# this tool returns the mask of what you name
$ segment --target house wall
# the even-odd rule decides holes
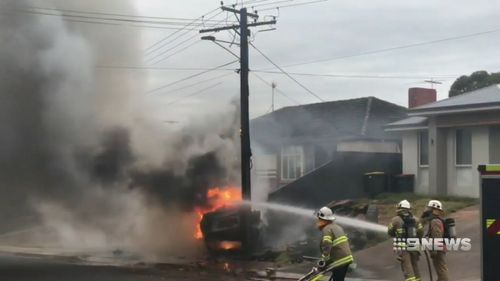
[[[435,177],[446,177],[443,181],[445,186],[439,186],[439,190],[431,187],[432,183],[430,181],[432,165],[423,167],[419,165],[418,131],[406,131],[402,133],[403,169],[403,174],[415,174],[415,192],[419,194],[436,194],[479,198],[479,174],[477,170],[478,165],[486,163],[491,163],[490,159],[497,158],[500,153],[500,136],[491,136],[489,126],[476,126],[470,127],[472,136],[471,144],[472,152],[472,164],[467,166],[456,165],[456,132],[457,128],[446,127],[438,129],[442,143],[441,149],[436,149],[438,154],[436,158],[445,158],[442,164],[444,175],[433,170]],[[499,141],[498,144],[491,144],[494,139]],[[492,147],[496,150],[494,154]]]
[[[290,144],[290,145],[303,147],[303,176],[308,174],[317,169],[337,159],[339,153],[348,152],[381,153],[388,153],[401,154],[399,143],[392,141],[381,142],[369,141],[351,141],[338,143],[333,140],[330,142],[320,142],[313,144]],[[281,149],[276,153],[261,154],[257,153],[253,155],[253,171],[255,176],[260,180],[269,182],[272,186],[271,191],[290,183],[297,179],[284,179],[282,175],[282,160]],[[280,148],[287,147],[285,145]]]
[[[402,136],[402,149],[403,155],[402,159],[403,167],[403,174],[411,174],[415,175],[415,192],[419,194],[429,194],[429,170],[427,166],[420,166],[419,163],[418,135],[418,131],[405,131]]]
[[[300,146],[303,150],[303,175],[307,174],[314,170],[317,166],[316,159],[316,153],[315,146],[308,144],[296,144],[292,146]],[[282,156],[280,151],[277,155],[277,163],[275,164],[277,168],[277,177],[278,183],[276,188],[285,184],[292,182],[297,179],[284,179],[282,175]],[[282,146],[285,147],[287,146]]]
[[[436,153],[435,160],[444,160],[437,163],[432,163],[428,166],[419,166],[418,131],[409,131],[403,132],[402,139],[403,161],[403,173],[415,175],[415,193],[422,194],[435,194],[479,198],[479,172],[476,170],[478,165],[490,162],[494,155],[500,154],[500,142],[492,144],[492,140],[500,140],[500,136],[493,136],[489,133],[492,131],[489,126],[477,126],[475,127],[470,127],[472,135],[472,164],[467,166],[456,166],[456,132],[457,128],[438,128],[435,134],[430,136],[436,146],[436,139],[440,138],[440,147],[436,147],[435,151],[430,150],[429,153]],[[441,165],[441,170],[433,168],[439,164]],[[435,177],[434,182],[435,187],[434,189],[431,177]]]
[[[269,200],[273,202],[282,202],[290,205],[314,208],[325,205],[334,200],[352,199],[365,197],[364,184],[364,174],[375,171],[385,172],[389,176],[401,173],[401,154],[393,153],[376,153],[354,152],[339,152],[337,156],[337,161],[332,161],[295,181],[294,181],[270,194]]]
[[[429,194],[436,195],[446,195],[447,191],[447,159],[449,156],[447,149],[447,130],[438,127],[436,118],[429,118],[428,125],[429,123],[429,138],[428,142],[429,150]]]
[[[476,198],[479,197],[479,173],[477,170],[478,165],[486,163],[489,163],[490,154],[489,135],[489,130],[488,126],[479,126],[475,127],[470,127],[472,134],[472,164],[468,166],[456,166],[456,142],[455,138],[456,134],[456,128],[449,129],[447,133],[447,148],[448,152],[447,167],[448,174],[447,177],[448,181],[447,191],[447,195],[458,196],[472,197]]]

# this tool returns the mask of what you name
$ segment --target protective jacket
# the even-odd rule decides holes
[[[320,247],[322,255],[322,259],[327,265],[327,269],[332,269],[352,263],[354,259],[352,255],[349,243],[348,238],[345,234],[344,230],[338,225],[334,223],[331,223],[322,228],[323,235]]]
[[[408,238],[407,236],[404,218],[404,215],[402,216],[399,215],[392,218],[391,222],[388,226],[388,235],[395,238]],[[408,218],[411,218],[415,220],[415,225],[417,232],[417,238],[422,238],[424,233],[424,229],[422,223],[416,217],[411,214],[407,214]]]
[[[445,232],[443,220],[439,217],[435,216],[434,215],[430,221],[427,236],[431,238],[443,238],[444,236],[444,232]]]
[[[418,219],[411,214],[412,213],[407,212],[394,217],[391,220],[391,222],[388,227],[388,233],[391,237],[398,238],[408,238],[407,228],[409,227],[408,222],[413,219],[415,222],[414,226],[416,229],[417,238],[422,238],[424,231],[423,226]],[[405,281],[421,281],[420,270],[418,264],[420,253],[418,252],[398,251],[398,259],[400,262],[402,271],[404,275]],[[406,242],[399,242],[397,246],[406,246]],[[405,220],[407,222],[405,225]]]
[[[430,254],[438,277],[437,281],[446,281],[450,280],[446,260],[446,248],[444,248],[444,251],[431,251]],[[428,238],[443,238],[445,233],[444,224],[442,218],[433,215],[429,223],[429,228],[427,234]]]

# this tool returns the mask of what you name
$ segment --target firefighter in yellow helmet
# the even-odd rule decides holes
[[[437,200],[429,200],[427,207],[422,216],[423,219],[428,222],[428,230],[426,236],[433,239],[438,238],[445,238],[445,231],[444,212],[443,207],[441,202]],[[446,250],[438,251],[439,250],[431,251],[430,253],[436,273],[438,277],[437,281],[448,281],[449,277],[448,270],[445,258],[446,256]]]
[[[332,272],[330,280],[343,281],[346,275],[350,264],[354,262],[354,259],[352,255],[348,239],[342,227],[335,223],[336,219],[332,211],[329,207],[322,207],[317,213],[317,226],[320,231],[322,231],[322,240],[320,244],[321,258],[317,265],[318,270],[326,272]]]
[[[423,227],[416,217],[410,212],[411,206],[407,200],[404,200],[398,203],[396,211],[397,215],[391,219],[391,222],[388,227],[388,234],[394,238],[394,242],[399,246],[403,246],[403,249],[400,248],[396,250],[397,255],[397,259],[400,263],[404,275],[405,281],[421,281],[420,270],[419,272],[418,262],[420,254],[419,252],[409,251],[404,250],[405,245],[405,239],[410,238],[423,238]]]

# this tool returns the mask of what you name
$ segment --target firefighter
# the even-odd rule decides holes
[[[441,201],[435,200],[430,200],[428,203],[427,208],[422,216],[428,223],[428,230],[426,236],[430,238],[445,238],[445,232],[444,213]],[[440,250],[431,251],[430,254],[438,279],[437,281],[448,281],[449,279],[448,270],[445,258],[446,256],[446,249],[439,251]]]
[[[391,237],[396,238],[404,239],[411,238],[422,238],[424,233],[423,226],[415,216],[410,212],[411,208],[411,205],[406,199],[398,203],[396,211],[397,215],[393,217],[388,227],[388,233]],[[397,259],[401,264],[401,268],[404,275],[405,281],[420,281],[421,279],[418,263],[420,252],[412,252],[404,250],[397,250],[398,257]],[[403,239],[400,243],[399,246],[405,246]]]
[[[348,239],[342,227],[335,223],[336,219],[331,209],[327,207],[322,207],[317,213],[317,228],[322,231],[322,240],[320,244],[320,248],[322,255],[320,260],[317,265],[317,270],[325,272],[332,272],[330,280],[340,281],[344,280],[350,264],[354,262],[354,259],[352,255]]]

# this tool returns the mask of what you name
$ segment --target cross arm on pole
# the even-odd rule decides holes
[[[217,28],[205,29],[199,31],[199,33],[200,33],[219,32],[220,31],[234,29],[239,29],[240,27],[240,25],[232,25],[228,26],[222,27]],[[248,24],[248,27],[258,26],[265,25],[269,25],[276,24],[277,21],[275,20],[270,20],[272,21],[268,21],[251,23]]]
[[[222,5],[222,10],[235,13],[240,14],[241,14],[241,11],[236,9],[223,6]],[[247,16],[250,17],[257,19],[259,16],[259,15],[255,13],[251,13],[247,12]]]

